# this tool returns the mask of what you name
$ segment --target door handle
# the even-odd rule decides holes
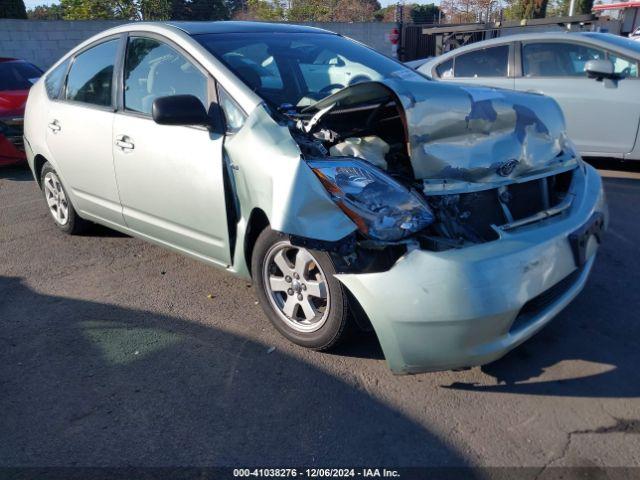
[[[61,126],[59,124],[58,120],[53,120],[52,122],[48,124],[48,128],[54,133],[56,133],[60,131],[61,130]]]
[[[133,143],[131,138],[125,135],[118,135],[115,141],[115,145],[123,150],[133,150],[135,146],[135,144]]]

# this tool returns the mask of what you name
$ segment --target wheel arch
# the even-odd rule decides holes
[[[49,161],[42,155],[38,153],[34,158],[33,170],[34,176],[40,188],[42,188],[42,180],[41,176],[44,165]]]
[[[251,260],[255,244],[260,234],[265,228],[270,227],[271,224],[265,212],[260,207],[254,207],[250,214],[244,237],[244,257],[250,276],[252,273]]]

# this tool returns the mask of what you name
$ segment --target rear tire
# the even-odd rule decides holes
[[[41,186],[47,206],[56,226],[62,231],[68,234],[74,235],[83,232],[88,227],[88,222],[78,216],[66,191],[57,173],[53,167],[49,162],[45,162],[40,175],[41,181]]]
[[[345,289],[334,276],[336,269],[334,262],[327,253],[292,245],[287,235],[274,231],[267,227],[259,236],[254,247],[252,257],[252,273],[259,301],[265,313],[278,331],[289,340],[298,345],[317,350],[329,350],[345,338],[350,330],[348,308],[348,301]]]

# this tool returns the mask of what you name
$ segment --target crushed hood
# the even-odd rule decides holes
[[[470,184],[500,183],[568,167],[576,162],[573,145],[566,137],[564,117],[557,103],[549,97],[486,87],[473,87],[428,81],[417,75],[409,79],[386,79],[382,81],[362,83],[347,87],[304,110],[319,111],[329,106],[346,107],[395,95],[404,109],[409,155],[415,178],[425,180],[425,188],[448,190]]]

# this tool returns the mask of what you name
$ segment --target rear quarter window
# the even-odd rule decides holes
[[[436,73],[437,77],[445,79],[449,78],[453,78],[454,74],[453,65],[453,58],[452,58],[440,64],[436,68]]]
[[[48,74],[45,79],[45,87],[47,94],[50,99],[58,99],[62,88],[70,60],[68,59],[59,65]]]

